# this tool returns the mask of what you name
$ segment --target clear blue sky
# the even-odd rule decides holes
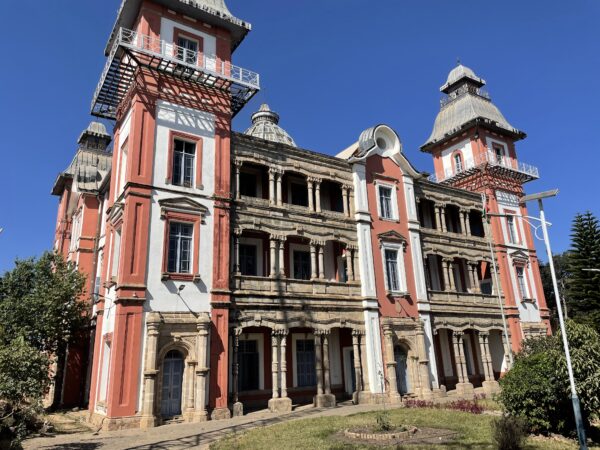
[[[418,150],[430,132],[439,106],[439,88],[458,58],[485,79],[494,102],[513,125],[529,134],[517,147],[520,160],[539,166],[541,179],[527,185],[528,193],[558,187],[561,197],[547,201],[547,215],[554,225],[550,231],[555,252],[569,248],[569,228],[575,213],[589,209],[600,217],[600,148],[598,137],[600,118],[600,4],[595,0],[557,1],[530,1],[358,0],[227,0],[231,12],[253,24],[253,30],[234,55],[235,64],[260,72],[264,89],[234,120],[234,129],[243,130],[249,125],[249,115],[265,100],[281,115],[281,123],[302,148],[333,154],[355,141],[362,130],[378,123],[387,123],[400,134],[406,155],[420,170],[432,170],[431,158]],[[0,273],[11,267],[15,257],[35,256],[51,246],[56,216],[57,199],[49,194],[57,174],[67,167],[75,151],[77,137],[90,121],[89,103],[105,61],[103,52],[120,0],[82,1],[56,0],[29,2],[4,2],[0,31],[3,58],[0,73],[0,169],[0,228]]]

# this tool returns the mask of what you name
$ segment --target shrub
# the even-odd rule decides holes
[[[393,427],[390,416],[387,410],[377,412],[376,417],[376,423],[377,421],[376,430],[379,431],[384,432],[392,430]]]
[[[449,403],[445,405],[445,408],[455,410],[457,410],[474,414],[480,414],[484,412],[484,407],[477,403],[477,400],[472,401],[470,400],[457,400]]]
[[[496,449],[501,450],[519,450],[523,448],[524,443],[526,436],[526,425],[522,419],[517,417],[506,415],[494,420],[491,425],[492,427],[492,438]]]
[[[499,397],[501,403],[510,415],[524,418],[530,431],[543,433],[556,432],[571,435],[575,429],[571,403],[565,356],[560,335],[525,340],[522,352],[518,355],[512,368],[500,381],[502,391]],[[578,392],[581,402],[584,419],[588,420],[597,416],[600,409],[600,337],[591,327],[568,321],[567,327],[573,370]]]
[[[403,401],[403,403],[404,407],[409,408],[432,408],[436,405],[431,401],[414,399],[408,399]]]

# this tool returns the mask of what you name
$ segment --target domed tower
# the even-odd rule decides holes
[[[271,111],[267,104],[262,104],[257,112],[254,113],[251,118],[252,124],[245,132],[246,135],[263,139],[278,143],[297,146],[292,138],[284,129],[279,126],[279,115],[275,112]]]
[[[481,193],[491,222],[489,236],[493,240],[500,278],[501,291],[504,295],[507,315],[511,331],[513,349],[518,350],[523,336],[545,332],[548,325],[548,311],[544,297],[535,248],[529,224],[522,218],[528,215],[525,207],[519,200],[524,193],[523,184],[539,178],[538,168],[518,161],[514,143],[526,137],[525,133],[512,126],[493,102],[487,92],[482,89],[487,83],[468,67],[458,64],[449,74],[440,91],[445,94],[431,134],[421,149],[433,156],[435,173],[429,179],[434,182]]]

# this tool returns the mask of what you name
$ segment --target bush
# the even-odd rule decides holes
[[[484,412],[484,407],[479,404],[476,399],[475,401],[467,400],[457,400],[449,403],[445,405],[445,408],[464,412],[468,412],[474,414],[480,414]]]
[[[522,352],[517,355],[513,368],[500,380],[502,391],[499,397],[501,403],[510,415],[520,417],[525,420],[530,431],[540,433],[556,432],[569,435],[573,433],[575,428],[570,395],[570,390],[566,366],[566,360],[560,335],[525,340]],[[600,410],[600,337],[591,327],[569,321],[566,324],[574,375],[585,421],[597,417]]]
[[[391,419],[388,411],[379,411],[376,415],[376,420],[377,424],[376,429],[377,431],[386,432],[392,430],[393,427]]]
[[[526,436],[526,425],[522,419],[517,417],[504,415],[500,418],[493,421],[492,424],[492,438],[496,449],[501,450],[519,450],[524,448],[524,443]]]

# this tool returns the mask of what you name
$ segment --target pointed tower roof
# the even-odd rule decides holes
[[[427,151],[432,147],[451,138],[465,129],[476,124],[485,125],[500,132],[508,134],[515,139],[523,139],[526,134],[511,125],[492,101],[488,94],[481,89],[486,84],[484,80],[476,75],[473,70],[459,63],[448,75],[446,82],[439,90],[447,95],[441,101],[441,108],[436,118],[432,132],[425,144],[421,146],[421,151]]]
[[[275,112],[271,110],[267,104],[262,104],[257,112],[252,115],[252,124],[245,132],[245,134],[251,136],[275,142],[293,146],[296,146],[295,142],[289,134],[282,128],[278,125],[279,121],[279,115]]]

